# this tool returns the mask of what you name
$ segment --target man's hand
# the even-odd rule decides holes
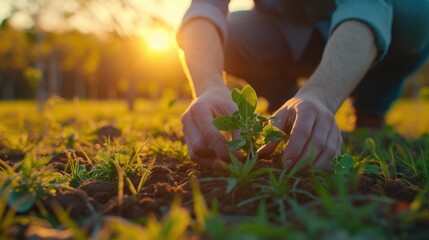
[[[186,143],[188,147],[191,160],[203,166],[214,169],[222,169],[223,163],[219,160],[229,161],[229,152],[224,141],[226,139],[215,127],[212,122],[214,118],[220,115],[230,115],[238,109],[231,98],[231,91],[225,86],[211,87],[203,93],[195,100],[191,104],[182,117],[183,131]]]
[[[298,162],[308,157],[314,158],[314,168],[324,170],[330,168],[329,160],[340,153],[342,142],[341,136],[333,115],[347,96],[351,93],[372,65],[377,55],[377,49],[374,35],[370,27],[364,23],[354,20],[350,20],[343,23],[335,30],[326,45],[322,59],[318,67],[308,81],[298,92],[295,97],[286,102],[275,114],[281,120],[275,125],[287,133],[291,134],[285,148],[283,155],[286,167],[291,167]],[[270,144],[260,150],[260,154],[271,154],[275,148],[276,144]]]
[[[333,114],[322,104],[317,100],[306,97],[302,97],[296,96],[285,103],[274,115],[281,120],[273,124],[288,134],[290,134],[290,136],[283,153],[283,158],[285,162],[285,167],[290,168],[294,166],[297,162],[309,157],[314,158],[314,168],[320,170],[330,170],[330,160],[341,153],[342,138]],[[272,154],[278,143],[270,143],[259,151],[261,154],[266,156]]]

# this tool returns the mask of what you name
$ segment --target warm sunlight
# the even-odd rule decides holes
[[[170,45],[170,36],[168,32],[166,31],[160,30],[156,30],[152,32],[151,32],[148,37],[147,40],[148,46],[153,50],[158,51],[162,51],[167,49]]]

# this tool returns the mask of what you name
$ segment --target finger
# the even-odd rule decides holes
[[[217,171],[221,171],[226,170],[222,161],[218,159],[213,155],[213,158],[201,157],[196,154],[191,150],[189,150],[189,154],[190,154],[192,160],[201,166]]]
[[[337,140],[337,151],[335,155],[336,158],[338,156],[341,155],[342,152],[343,138],[340,132],[339,138]]]
[[[191,160],[195,161],[194,160],[193,157],[196,156],[208,158],[214,158],[215,156],[208,148],[203,142],[200,134],[195,126],[192,121],[193,120],[186,120],[186,116],[185,115],[182,119],[184,120],[183,125],[183,129],[185,141],[188,147],[188,151],[190,152]]]
[[[219,130],[218,131],[212,122],[214,118],[213,114],[209,110],[203,109],[196,109],[191,112],[192,120],[195,125],[197,129],[198,134],[200,134],[199,138],[201,139],[201,143],[205,145],[207,149],[215,154],[219,158],[225,161],[230,161],[229,152],[227,146],[225,143],[225,137],[221,134]]]
[[[282,109],[274,114],[273,116],[277,117],[279,120],[272,123],[273,125],[274,126],[281,130],[286,131],[285,129],[287,125],[291,125],[293,124],[288,124],[288,116],[289,116],[288,109]],[[258,150],[258,153],[261,158],[267,158],[271,156],[277,147],[279,143],[280,142],[271,142],[262,147]],[[289,122],[293,123],[293,119],[292,121],[289,121]],[[291,131],[289,130],[290,131],[286,133],[288,133]]]
[[[306,159],[310,160],[313,165],[318,157],[322,151],[323,152],[327,145],[327,141],[334,122],[334,117],[329,113],[323,112],[325,113],[320,113],[317,117],[314,125],[309,139],[304,148],[303,152],[298,161],[302,161]]]
[[[220,160],[213,154],[211,155],[206,153],[205,151],[206,155],[205,156],[201,156],[197,154],[193,151],[193,148],[188,148],[189,156],[190,154],[190,159],[199,165],[213,170],[216,171],[224,171],[225,169],[224,163]],[[193,146],[192,141],[188,136],[190,135],[185,135],[185,142],[186,142],[188,146]]]
[[[332,158],[335,157],[336,154],[338,150],[338,142],[339,137],[340,137],[338,128],[336,124],[333,124],[330,129],[326,141],[326,145],[324,149],[320,153],[315,160],[314,167],[314,169],[319,170],[329,170],[331,166],[330,162],[331,162]]]
[[[305,147],[311,135],[312,130],[316,120],[316,114],[312,111],[304,111],[300,112],[297,112],[295,122],[292,128],[290,137],[284,151],[283,156],[285,163],[285,167],[290,168],[296,163],[302,154]]]

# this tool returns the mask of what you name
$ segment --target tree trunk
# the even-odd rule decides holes
[[[47,74],[48,86],[48,97],[57,96],[59,95],[59,90],[61,79],[61,71],[58,63],[57,56],[57,55],[54,51],[49,58],[49,62]]]
[[[41,73],[40,78],[38,83],[37,94],[38,110],[39,112],[43,112],[45,107],[44,104],[47,97],[47,92],[45,80],[45,66],[43,56],[40,55],[40,52],[36,57],[36,59],[35,68]],[[36,44],[41,44],[44,40],[44,36],[40,29],[36,28],[37,29],[36,36]],[[38,17],[34,19],[38,20]]]
[[[127,94],[126,100],[127,98],[128,109],[130,112],[134,111],[135,107],[135,102],[137,93],[136,92],[136,78],[135,76],[131,76],[129,79],[129,82]]]
[[[76,71],[75,74],[75,98],[77,98],[81,99],[85,98],[86,94],[86,92],[85,83],[83,78],[79,71]]]
[[[8,100],[13,100],[15,96],[15,83],[14,79],[9,78],[5,78],[3,81],[3,99]]]

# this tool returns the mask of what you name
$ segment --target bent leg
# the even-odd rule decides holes
[[[353,104],[357,113],[357,128],[360,125],[367,125],[364,118],[359,119],[359,115],[364,116],[383,118],[385,114],[389,109],[394,101],[401,96],[404,84],[406,78],[424,64],[429,54],[429,28],[426,23],[429,23],[429,1],[415,0],[394,0],[394,17],[392,31],[392,41],[388,53],[383,61],[377,65],[374,69],[370,70],[352,94],[354,102]]]

